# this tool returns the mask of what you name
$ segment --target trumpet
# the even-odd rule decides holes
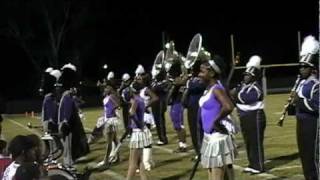
[[[297,89],[301,81],[301,79],[300,75],[298,75],[294,85],[292,89],[291,90],[289,97],[287,100],[287,102],[284,106],[284,108],[282,112],[281,116],[277,124],[278,124],[278,126],[282,127],[283,125],[284,120],[289,109],[289,106],[293,104],[294,102],[294,98],[295,100],[294,96]]]

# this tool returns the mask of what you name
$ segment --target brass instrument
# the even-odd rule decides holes
[[[291,90],[290,95],[288,99],[286,105],[285,103],[284,108],[283,110],[280,118],[277,124],[278,126],[282,127],[283,125],[284,120],[289,109],[290,105],[292,105],[294,102],[294,96],[297,89],[301,80],[301,79],[300,75],[298,75],[294,85],[292,89]]]

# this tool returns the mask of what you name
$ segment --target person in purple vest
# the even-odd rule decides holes
[[[139,93],[140,97],[144,100],[145,106],[144,121],[146,125],[147,128],[143,130],[148,134],[148,135],[151,140],[152,140],[152,136],[151,129],[155,127],[155,125],[154,118],[152,113],[151,106],[160,98],[151,90],[150,85],[150,83],[151,79],[148,73],[146,73],[142,65],[138,65],[138,66],[135,72],[136,76],[134,82],[142,88],[140,90],[139,88]],[[152,141],[149,146],[145,147],[143,151],[143,162],[146,170],[150,171],[155,164],[152,157]]]
[[[43,128],[45,133],[57,133],[58,131],[58,104],[59,100],[56,94],[55,87],[62,73],[58,70],[51,70],[50,72],[46,72],[43,78],[42,85],[41,84],[42,93],[45,94],[45,95],[42,106],[42,118]]]
[[[104,91],[104,97],[103,101],[104,111],[104,134],[106,135],[107,139],[107,152],[103,160],[99,164],[98,162],[98,166],[106,165],[108,163],[110,152],[111,154],[113,144],[113,142],[115,147],[118,143],[117,135],[119,120],[119,118],[116,113],[116,109],[119,108],[119,100],[115,93],[114,86],[113,88],[112,84],[107,81],[106,84]],[[119,160],[118,159],[118,155],[116,159],[115,161]]]
[[[231,136],[228,133],[228,131],[222,122],[233,110],[234,106],[228,96],[226,91],[221,83],[220,84],[219,77],[224,69],[224,64],[221,58],[216,58],[213,60],[206,61],[201,63],[200,69],[199,76],[202,80],[207,86],[207,87],[199,101],[199,105],[201,110],[201,118],[204,135],[201,150],[201,163],[204,168],[208,169],[208,179],[220,180],[224,179],[226,169],[230,169],[234,161],[234,147]]]
[[[139,169],[141,179],[146,180],[147,177],[143,161],[142,162],[143,156],[143,148],[151,145],[151,140],[148,134],[144,132],[145,127],[146,129],[144,120],[145,106],[144,99],[139,95],[142,87],[139,83],[133,82],[130,87],[130,89],[125,95],[125,100],[130,101],[129,118],[131,122],[130,127],[132,132],[129,144],[130,151],[129,162],[128,174],[126,179],[129,180],[133,179],[137,169]]]
[[[242,133],[246,147],[247,155],[249,163],[247,167],[242,171],[246,173],[257,174],[264,172],[264,146],[263,148],[264,133],[266,126],[266,118],[264,110],[263,93],[262,89],[258,81],[259,79],[260,66],[261,58],[256,55],[251,57],[246,65],[247,69],[245,70],[243,80],[238,86],[230,91],[231,96],[232,95],[236,105],[239,116]]]
[[[298,148],[302,166],[304,176],[306,180],[319,180],[319,173],[320,169],[319,164],[319,132],[320,128],[319,121],[319,57],[319,42],[312,36],[307,36],[303,41],[301,50],[300,55],[300,62],[299,60],[300,68],[299,70],[301,79],[300,83],[296,91],[296,95],[295,97],[296,101],[297,137]]]
[[[65,65],[61,68],[62,74],[60,78],[62,85],[64,91],[61,98],[58,111],[58,116],[59,132],[63,135],[62,139],[64,147],[63,158],[63,164],[70,170],[76,170],[73,166],[75,160],[89,153],[89,146],[87,142],[87,138],[81,121],[79,115],[78,111],[78,107],[73,97],[74,93],[73,91],[74,87],[78,84],[77,81],[76,67],[71,63]]]

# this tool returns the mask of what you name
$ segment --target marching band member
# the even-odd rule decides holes
[[[198,75],[199,73],[199,67],[200,63],[196,62],[194,66],[190,67],[191,75],[186,84],[186,89],[187,87],[186,93],[188,94],[184,94],[183,102],[185,107],[187,108],[187,118],[189,126],[190,134],[193,146],[197,155],[196,155],[195,159],[197,158],[200,153],[201,145],[203,136],[203,132],[200,119],[201,119],[199,105],[199,100],[203,93],[206,87],[206,86]]]
[[[128,92],[127,90],[124,98],[128,101],[130,101],[129,118],[131,121],[130,125],[132,132],[129,144],[130,151],[129,160],[129,166],[126,180],[131,180],[135,174],[137,169],[139,169],[141,179],[146,180],[147,178],[143,161],[143,148],[147,147],[151,145],[151,140],[149,135],[144,131],[145,127],[144,116],[145,110],[145,106],[144,99],[140,95],[140,91],[142,86],[135,82],[133,82]]]
[[[139,93],[140,97],[144,100],[145,106],[144,120],[147,128],[145,128],[145,130],[151,140],[152,140],[152,135],[150,131],[151,128],[155,127],[154,117],[153,116],[150,108],[152,104],[158,100],[158,98],[153,91],[149,88],[150,82],[150,78],[148,74],[146,74],[142,65],[139,65],[136,70],[136,76],[135,81],[140,87],[141,85],[141,89]],[[154,164],[152,157],[152,141],[151,144],[143,149],[143,161],[145,169],[149,171],[151,170],[151,168]]]
[[[74,162],[76,159],[89,153],[89,147],[87,143],[87,140],[82,123],[80,119],[77,106],[74,98],[73,97],[73,90],[77,83],[76,74],[77,69],[74,65],[69,63],[65,65],[61,68],[62,72],[62,75],[60,79],[62,84],[62,87],[64,91],[61,98],[58,111],[58,115],[59,131],[63,136],[62,140],[64,145],[63,157],[64,165],[70,170],[75,170],[73,166]]]
[[[158,72],[153,72],[152,77],[153,75],[153,80],[151,86],[152,90],[159,98],[152,106],[152,110],[154,117],[156,125],[157,132],[159,140],[156,145],[163,145],[168,144],[168,139],[166,133],[165,114],[167,107],[167,102],[166,102],[168,90],[168,84],[166,80],[166,73],[164,69],[162,69]]]
[[[207,88],[202,96],[199,101],[199,105],[201,110],[201,116],[202,126],[204,133],[203,141],[201,148],[201,163],[204,168],[208,169],[208,179],[220,180],[224,179],[226,169],[233,165],[234,157],[234,148],[231,136],[228,133],[228,131],[222,122],[232,111],[234,107],[225,90],[223,86],[219,80],[219,76],[222,72],[223,68],[223,62],[219,58],[202,63],[200,67],[199,77],[202,79],[207,86]]]
[[[124,129],[127,129],[129,125],[129,102],[126,101],[124,97],[124,93],[129,87],[131,83],[130,75],[128,73],[124,73],[122,77],[122,81],[119,90],[118,88],[118,93],[121,97],[121,101],[122,113]]]
[[[168,78],[171,82],[170,85],[170,89],[168,93],[168,105],[171,105],[170,113],[170,117],[173,124],[173,126],[177,133],[179,142],[178,148],[177,152],[186,152],[187,145],[186,142],[186,132],[184,128],[184,118],[183,116],[184,108],[182,104],[182,95],[184,91],[185,83],[182,78],[182,74],[181,63],[179,60],[175,60],[171,63],[167,65]]]
[[[107,152],[104,159],[104,160],[99,163],[98,162],[98,166],[106,165],[108,163],[110,152],[111,154],[113,144],[113,142],[115,147],[118,143],[117,135],[119,120],[119,118],[116,113],[116,110],[119,106],[119,101],[111,84],[107,83],[109,82],[107,81],[104,91],[104,97],[103,101],[104,111],[104,123],[103,127],[105,136],[106,134],[107,144],[106,148]]]
[[[306,180],[319,180],[319,75],[318,77],[319,69],[319,42],[312,36],[307,36],[304,40],[300,53],[300,62],[299,60],[300,67],[299,71],[301,76],[302,81],[298,87],[296,93],[296,107],[297,129],[297,140],[299,153],[301,160],[303,172]]]
[[[42,91],[45,95],[42,106],[42,118],[43,128],[45,133],[54,133],[58,132],[58,104],[59,100],[55,91],[56,87],[55,86],[59,79],[62,73],[58,70],[53,70],[49,72],[48,72],[44,75],[41,87]]]
[[[98,118],[96,124],[92,132],[88,138],[88,144],[91,144],[103,136],[104,127],[105,121],[104,114],[103,114],[99,117]],[[102,97],[104,98],[105,88],[108,84],[115,87],[116,83],[115,79],[114,78],[114,72],[112,71],[110,71],[107,76],[107,79],[104,79],[102,84],[99,80],[97,84],[101,92]],[[104,65],[105,68],[103,69],[108,68],[106,67],[108,66]]]
[[[256,174],[264,172],[264,146],[263,148],[264,133],[266,126],[266,118],[264,110],[264,104],[263,99],[264,99],[262,87],[260,85],[258,81],[259,79],[259,74],[261,58],[256,55],[250,57],[249,61],[246,65],[247,69],[244,73],[243,82],[235,88],[229,92],[234,98],[238,112],[240,120],[240,124],[242,131],[243,136],[246,147],[247,155],[249,163],[248,166],[243,171],[247,173]]]

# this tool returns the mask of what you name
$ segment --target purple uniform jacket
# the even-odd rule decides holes
[[[198,102],[199,100],[206,88],[206,86],[201,80],[199,77],[191,77],[193,78],[189,79],[187,83],[188,93],[189,94],[188,97],[187,103],[188,107],[192,107],[193,105],[198,104]]]
[[[63,94],[60,103],[58,116],[58,120],[59,124],[63,122],[67,122],[69,126],[70,130],[70,133],[72,133],[72,141],[71,139],[72,147],[72,159],[74,160],[89,153],[89,146],[87,142],[87,138],[81,121],[79,116],[78,109],[77,105],[74,98],[72,96],[71,92],[67,90]]]
[[[246,84],[242,84],[240,85],[236,88],[237,92],[236,103],[237,109],[241,117],[242,116],[246,114],[246,112],[247,112],[265,108],[264,107],[263,98],[263,92],[261,87],[257,82],[253,82],[253,83]]]
[[[54,94],[50,93],[46,95],[43,101],[42,110],[42,121],[51,121],[57,124],[58,120],[57,116],[58,112],[58,104],[56,98],[52,95]]]
[[[316,77],[312,76],[309,77],[309,78],[301,82],[297,90],[298,98],[299,96],[296,108],[296,112],[297,116],[307,116],[318,117],[319,115],[319,81]]]

